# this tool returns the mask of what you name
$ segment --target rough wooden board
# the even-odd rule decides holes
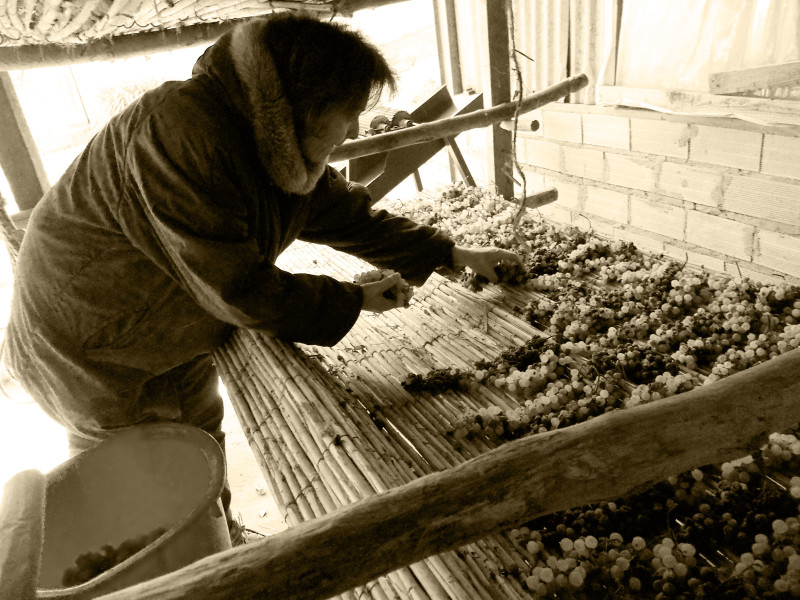
[[[709,75],[709,92],[716,94],[729,94],[775,88],[800,86],[800,61],[792,62],[751,68],[713,73]]]

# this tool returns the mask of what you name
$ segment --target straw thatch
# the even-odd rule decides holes
[[[303,9],[331,16],[351,16],[354,11],[393,3],[399,0],[0,0],[0,69],[18,69],[91,60],[102,60],[195,44],[213,40],[232,24],[240,20],[281,10]]]

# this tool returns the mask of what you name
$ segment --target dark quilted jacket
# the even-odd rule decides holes
[[[453,243],[440,231],[370,208],[366,189],[349,183],[325,164],[307,164],[300,155],[290,112],[268,53],[256,40],[270,20],[262,18],[225,35],[199,59],[188,81],[168,82],[139,99],[102,129],[34,209],[20,252],[5,351],[8,366],[47,411],[61,422],[75,424],[88,419],[102,427],[126,425],[138,419],[142,402],[158,403],[164,399],[144,399],[148,379],[210,352],[236,327],[255,328],[286,340],[332,346],[354,325],[362,303],[361,287],[324,276],[291,274],[275,267],[275,259],[295,238],[325,244],[359,256],[376,266],[397,269],[410,283],[421,284],[437,266],[447,264]]]

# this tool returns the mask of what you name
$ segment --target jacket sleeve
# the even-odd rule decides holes
[[[324,276],[288,273],[276,267],[263,251],[263,237],[280,233],[257,231],[266,226],[254,217],[268,187],[253,181],[253,165],[242,161],[239,155],[229,156],[230,144],[215,144],[213,135],[190,133],[183,135],[138,136],[127,150],[128,183],[125,188],[129,197],[120,206],[118,218],[127,236],[203,308],[219,320],[238,326],[262,330],[281,339],[311,344],[332,345],[341,339],[357,320],[364,300],[360,286]]]
[[[311,206],[312,213],[307,224],[300,237],[307,241],[323,244],[356,256],[379,268],[389,268],[397,271],[412,285],[422,285],[435,269],[442,267],[452,268],[452,250],[454,243],[445,232],[433,227],[422,225],[404,217],[394,215],[384,210],[373,210],[368,189],[362,185],[347,181],[338,171],[329,167],[313,194]]]

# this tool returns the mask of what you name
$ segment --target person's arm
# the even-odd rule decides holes
[[[349,182],[331,167],[313,193],[309,221],[299,237],[303,240],[326,245],[359,257],[377,268],[397,270],[411,285],[421,285],[434,270],[442,266],[452,267],[452,250],[454,243],[447,234],[439,229],[419,224],[407,218],[391,214],[383,210],[373,210],[368,190],[363,186]]]
[[[498,281],[498,276],[495,270],[495,266],[501,261],[507,263],[522,264],[522,258],[517,254],[508,250],[492,247],[478,247],[474,248],[459,246],[454,246],[452,250],[452,256],[453,268],[456,270],[461,270],[468,266],[475,273],[484,277],[494,284]]]
[[[347,182],[339,173],[332,170],[328,178],[315,191],[313,219],[301,236],[306,240],[325,244],[355,255],[380,268],[389,268],[399,271],[412,285],[421,285],[436,268],[443,267],[457,271],[467,267],[494,283],[498,280],[494,268],[499,261],[521,264],[522,260],[516,253],[493,247],[471,247],[456,246],[446,233],[436,228],[418,224],[406,218],[393,215],[385,211],[371,210],[369,191],[363,186]]]

